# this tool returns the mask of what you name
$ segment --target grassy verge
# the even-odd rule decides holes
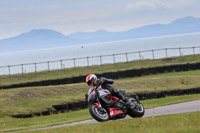
[[[116,133],[129,133],[133,132],[146,133],[163,133],[167,132],[174,133],[186,133],[190,132],[195,133],[199,133],[200,129],[200,112],[191,112],[193,113],[188,113],[172,115],[162,116],[151,117],[140,119],[132,119],[119,121],[103,122],[105,123],[90,124],[74,126],[60,128],[44,130],[36,131],[31,132],[34,133],[45,133],[64,132],[76,133],[78,132],[85,133],[92,132],[105,133],[103,132]]]
[[[56,79],[70,77],[82,75],[86,75],[90,73],[95,73],[112,72],[122,70],[126,70],[135,68],[136,69],[141,68],[145,68],[158,66],[169,65],[178,64],[191,63],[200,62],[200,55],[190,55],[186,56],[180,57],[175,57],[167,59],[146,60],[140,61],[133,61],[126,63],[107,64],[100,66],[81,67],[75,68],[66,69],[62,70],[58,70],[50,71],[51,72],[46,71],[35,73],[24,74],[24,75],[19,74],[8,76],[0,76],[0,85],[9,85],[13,84],[29,82],[45,80]]]
[[[60,104],[68,102],[72,102],[82,100],[84,100],[84,94],[88,92],[88,86],[84,83],[80,83],[78,84],[73,84],[54,86],[38,87],[26,88],[22,88],[6,90],[1,90],[0,97],[0,116],[9,115],[29,113],[32,112],[44,111],[48,108],[52,108],[51,106],[56,104]],[[147,76],[136,78],[130,78],[118,80],[117,79],[113,86],[119,89],[127,89],[129,94],[141,92],[149,92],[167,90],[171,90],[179,88],[180,89],[184,89],[196,87],[200,86],[200,69],[195,71],[179,72],[175,72],[171,73]]]
[[[51,126],[61,124],[70,123],[83,120],[92,119],[92,118],[89,113],[88,109],[84,109],[84,110],[77,111],[65,113],[63,113],[55,115],[46,116],[29,118],[25,119],[19,119],[13,118],[6,116],[1,116],[0,119],[0,131],[12,131],[30,129],[42,127]],[[143,106],[144,104],[145,109],[161,106],[166,105],[188,101],[200,99],[200,94],[195,94],[193,95],[178,96],[172,97],[168,97],[159,99],[147,100],[142,101]]]

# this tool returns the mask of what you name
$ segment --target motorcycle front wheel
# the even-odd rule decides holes
[[[107,111],[103,108],[99,109],[96,105],[97,104],[93,104],[89,105],[89,111],[92,117],[96,120],[100,122],[106,121],[109,120],[109,115]]]
[[[138,117],[142,117],[144,115],[145,111],[144,107],[143,106],[140,102],[133,98],[130,98],[130,100],[134,105],[134,107],[128,110],[129,117],[130,116],[134,118]]]

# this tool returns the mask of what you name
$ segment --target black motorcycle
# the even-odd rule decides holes
[[[128,98],[131,103],[131,107],[127,107],[124,101],[114,96],[112,96],[110,92],[106,89],[98,89],[101,84],[100,84],[95,87],[91,87],[86,95],[86,100],[88,101],[89,105],[89,111],[92,117],[96,120],[100,122],[105,121],[116,119],[120,119],[125,118],[127,114],[133,118],[140,117],[144,116],[145,110],[143,106],[140,102],[138,97],[137,96]],[[104,96],[108,97],[114,102],[116,106],[107,107],[100,99],[103,95]],[[120,94],[121,93],[124,95],[126,95],[126,90],[120,90]]]

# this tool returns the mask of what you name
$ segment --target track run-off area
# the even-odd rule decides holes
[[[200,111],[200,100],[194,100],[196,101],[191,101],[182,103],[174,104],[163,106],[157,107],[150,109],[146,109],[145,111],[145,115],[142,117],[148,117],[164,115],[175,114],[190,112]],[[93,120],[88,120],[77,122],[65,124],[59,125],[48,127],[32,129],[28,130],[18,131],[16,132],[33,131],[48,129],[58,128],[68,126],[73,126],[77,125],[86,124],[99,123],[96,120],[92,119]],[[121,120],[130,119],[132,118],[128,116],[125,118]]]

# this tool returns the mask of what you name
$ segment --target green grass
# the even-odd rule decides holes
[[[75,68],[66,69],[62,70],[58,70],[50,71],[51,72],[46,71],[35,73],[23,74],[25,75],[19,74],[8,76],[0,76],[0,84],[1,86],[28,82],[39,81],[46,80],[63,78],[77,76],[82,75],[86,75],[90,73],[95,73],[112,72],[122,70],[136,69],[141,68],[145,68],[159,66],[169,65],[178,64],[191,63],[200,62],[200,55],[190,55],[186,56],[180,57],[175,57],[167,59],[148,60],[138,61],[133,61],[126,63],[107,64],[100,66],[81,67]]]
[[[55,114],[47,116],[36,117],[23,119],[19,119],[13,118],[6,116],[0,116],[0,131],[12,131],[30,129],[43,127],[56,125],[70,123],[83,120],[92,119],[92,118],[89,113],[88,109],[83,109],[85,110],[76,111],[65,113]],[[157,99],[147,100],[141,101],[145,108],[146,109],[170,104],[177,103],[194,100],[200,99],[200,94],[196,94],[192,95],[188,95],[180,96],[169,97]]]
[[[191,112],[193,113],[188,113],[172,115],[162,116],[158,116],[145,118],[139,119],[141,118],[135,119],[131,119],[119,121],[104,122],[104,123],[89,124],[74,126],[65,127],[53,129],[43,130],[37,131],[33,131],[30,133],[50,133],[61,132],[59,133],[66,132],[75,133],[79,132],[84,133],[96,132],[101,133],[130,133],[134,132],[141,133],[187,133],[199,133],[200,131],[200,112]]]
[[[52,108],[52,105],[78,101],[84,100],[84,96],[88,91],[88,86],[84,83],[77,84],[73,84],[53,86],[38,87],[24,88],[1,90],[0,97],[0,116],[4,116],[4,115],[8,116],[16,114],[21,114],[42,111],[46,110],[48,108]],[[118,80],[112,85],[119,89],[124,89],[128,90],[128,94],[148,92],[152,92],[165,90],[182,89],[186,89],[200,86],[200,69],[195,71],[179,72],[175,72],[164,74],[153,75],[135,78],[130,78]]]
[[[145,109],[147,109],[161,106],[173,104],[178,103],[187,102],[185,101],[199,100],[200,98],[200,94],[194,94],[190,95],[177,96],[173,96],[162,98],[156,99],[144,100],[140,102],[144,105]]]
[[[84,95],[88,90],[88,86],[84,83],[79,83],[77,84],[73,84],[53,86],[22,88],[13,89],[5,90],[0,90],[0,131],[13,131],[18,130],[35,128],[48,126],[85,120],[87,119],[91,119],[87,109],[83,110],[66,113],[61,113],[61,114],[23,119],[16,119],[9,116],[15,114],[36,112],[45,110],[55,104],[60,104],[68,102],[72,102],[82,100],[84,99]],[[177,57],[168,59],[152,60],[136,61],[125,63],[108,64],[100,66],[82,67],[78,68],[74,68],[63,70],[59,70],[48,72],[46,71],[37,73],[23,74],[25,75],[0,76],[0,85],[8,85],[12,84],[28,82],[62,78],[83,75],[90,73],[100,73],[114,71],[131,69],[136,68],[143,68],[175,64],[190,63],[200,62],[200,55],[191,56]],[[145,76],[134,78],[127,78],[116,80],[114,87],[121,89],[128,89],[129,94],[141,92],[152,92],[165,90],[182,89],[197,87],[200,87],[200,69],[195,71],[179,72],[175,72],[153,75]],[[174,97],[168,97],[160,99],[146,100],[142,102],[146,108],[150,108],[174,103],[193,100],[200,99],[200,95],[195,95],[184,96]]]

